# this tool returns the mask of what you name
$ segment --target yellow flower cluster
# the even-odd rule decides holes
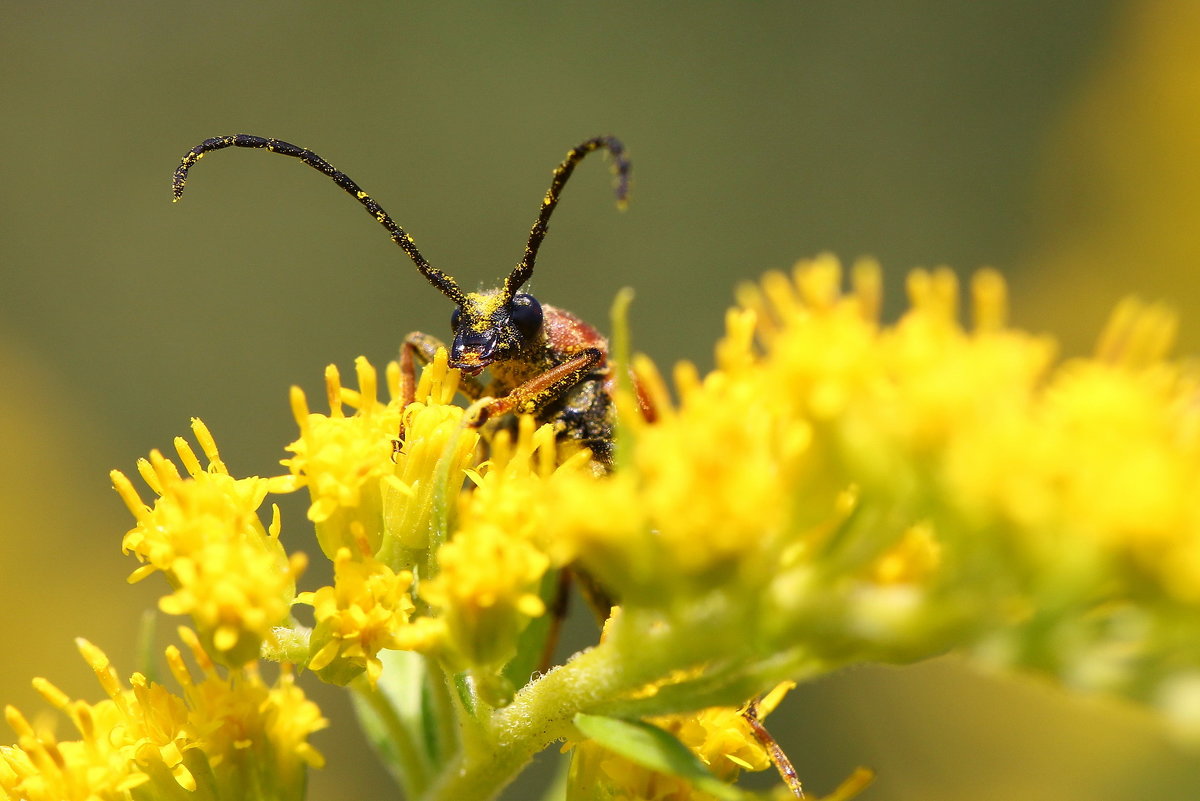
[[[402,407],[396,364],[389,365],[390,403],[377,401],[378,373],[362,358],[356,361],[357,391],[343,386],[336,368],[325,371],[329,414],[312,413],[302,390],[293,388],[290,402],[301,433],[284,462],[290,476],[235,479],[227,473],[208,430],[196,420],[193,427],[211,466],[205,471],[185,441],[175,443],[187,476],[156,452],[138,465],[144,479],[161,497],[148,509],[123,474],[113,471],[114,484],[139,522],[125,537],[125,548],[145,562],[134,580],[161,569],[175,590],[159,603],[165,613],[191,615],[207,646],[227,664],[239,665],[264,653],[305,664],[330,682],[345,684],[364,672],[373,684],[382,672],[381,649],[434,651],[457,666],[494,675],[510,660],[526,623],[546,610],[538,591],[550,563],[538,542],[540,528],[535,510],[539,487],[556,471],[553,431],[523,424],[515,442],[503,431],[490,443],[492,459],[477,465],[478,431],[464,424],[464,409],[452,405],[458,378],[442,352],[422,375],[412,403]],[[305,562],[300,553],[288,558],[278,540],[278,510],[269,530],[264,530],[256,512],[267,494],[289,492],[307,486],[312,499],[308,512],[322,548],[334,563],[334,585],[296,595],[294,581]],[[289,613],[295,602],[313,606],[316,626],[310,635],[300,634]],[[588,463],[584,452],[562,468],[577,471]],[[467,475],[478,487],[456,503]],[[416,600],[414,570],[423,578]]]
[[[293,473],[295,487],[308,486],[312,499],[307,516],[316,526],[318,540],[325,555],[333,561],[341,548],[360,549],[351,534],[351,522],[358,523],[372,553],[379,548],[382,538],[382,478],[391,472],[389,458],[392,442],[399,430],[402,410],[397,403],[383,404],[376,399],[377,373],[363,357],[358,358],[355,365],[360,389],[357,393],[342,387],[337,369],[331,364],[324,373],[330,414],[310,413],[304,393],[297,387],[292,387],[291,400],[293,414],[300,429],[300,438],[287,447],[295,455],[281,462]],[[348,417],[342,409],[345,402],[357,408],[356,413]]]
[[[111,473],[112,482],[138,523],[125,535],[122,547],[145,564],[129,577],[133,582],[161,570],[175,591],[159,601],[167,614],[190,615],[204,642],[223,663],[236,667],[258,657],[261,644],[271,639],[273,629],[288,622],[296,579],[306,564],[302,555],[288,557],[279,541],[279,516],[276,508],[270,530],[265,530],[256,512],[273,485],[271,480],[257,478],[235,479],[226,470],[210,433],[198,419],[191,426],[210,464],[206,471],[186,441],[178,437],[174,446],[189,477],[182,477],[175,464],[156,451],[137,465],[142,478],[158,497],[152,509],[145,506],[129,479],[118,470]]]
[[[364,669],[371,683],[376,683],[383,670],[378,654],[382,649],[416,648],[408,622],[415,607],[409,593],[413,578],[410,571],[395,572],[369,555],[355,560],[348,548],[341,548],[334,561],[334,585],[323,587],[312,593],[301,593],[296,602],[312,604],[317,625],[311,637],[309,667],[331,683],[344,684]]]
[[[428,615],[416,616],[418,608],[412,596],[415,569],[423,574],[422,598],[433,588],[436,546],[447,538],[448,518],[479,439],[478,432],[463,425],[463,409],[451,404],[457,387],[457,372],[450,372],[444,351],[422,375],[414,401],[404,408],[398,395],[399,377],[394,363],[390,367],[391,403],[377,401],[377,373],[362,357],[356,363],[359,391],[342,387],[335,367],[325,371],[330,415],[310,413],[302,391],[293,388],[292,407],[302,436],[288,448],[296,455],[283,461],[291,469],[294,487],[308,486],[312,499],[309,511],[323,549],[335,563],[335,584],[297,597],[297,602],[313,605],[317,624],[310,641],[308,665],[328,681],[345,684],[364,671],[373,685],[382,671],[380,649],[440,650],[446,622]],[[343,413],[343,403],[356,410],[350,417]]]
[[[717,368],[702,379],[689,364],[675,369],[675,404],[649,361],[634,364],[660,415],[653,424],[629,414],[622,429],[623,471],[599,482],[573,478],[558,484],[547,517],[554,546],[579,560],[623,601],[614,637],[632,649],[652,628],[621,638],[620,628],[659,625],[638,610],[656,610],[677,626],[704,625],[704,647],[694,647],[694,665],[740,652],[748,661],[793,648],[798,665],[921,658],[954,647],[974,648],[984,659],[1049,671],[1069,683],[1152,700],[1181,697],[1200,674],[1200,425],[1200,378],[1193,366],[1166,360],[1174,319],[1160,308],[1128,303],[1119,308],[1092,358],[1054,364],[1054,343],[1005,326],[1005,285],[993,271],[979,272],[971,286],[974,327],[958,322],[959,283],[949,270],[915,271],[907,281],[911,307],[893,327],[879,324],[879,270],[872,262],[855,265],[846,295],[838,262],[828,256],[742,288],[716,355]]]
[[[327,725],[315,705],[308,701],[287,670],[281,673],[274,686],[265,685],[254,666],[239,669],[222,678],[191,630],[180,631],[204,677],[195,681],[175,646],[167,648],[167,662],[183,693],[179,696],[135,672],[125,688],[105,654],[87,641],[77,641],[81,651],[109,698],[96,704],[73,700],[42,678],[34,683],[45,699],[69,718],[80,739],[59,741],[47,730],[37,729],[13,707],[6,708],[6,718],[18,737],[18,745],[0,748],[0,799],[16,801],[89,801],[93,799],[169,798],[185,797],[199,801],[254,797],[266,786],[275,799],[303,799],[306,766],[320,766],[323,757],[307,742],[311,734]]]
[[[332,561],[343,547],[355,554],[364,552],[360,537],[366,537],[366,550],[397,570],[425,559],[422,554],[445,538],[445,517],[460,489],[462,472],[470,465],[480,435],[463,425],[463,410],[452,403],[457,387],[458,372],[449,370],[444,352],[423,372],[412,403],[405,407],[398,396],[399,368],[395,363],[389,364],[390,403],[377,401],[378,375],[362,356],[355,360],[359,391],[343,388],[335,366],[326,369],[326,388],[330,414],[310,413],[303,391],[292,388],[292,408],[302,436],[287,448],[295,455],[282,461],[292,473],[291,488],[308,487],[312,500],[307,516],[315,523],[322,550]],[[354,408],[355,413],[347,417],[342,406]]]
[[[648,358],[625,358],[639,385],[617,390],[621,413],[614,472],[598,476],[584,450],[560,462],[554,428],[523,419],[472,427],[473,413],[452,404],[459,380],[442,351],[422,373],[413,398],[401,397],[398,366],[388,367],[389,402],[378,401],[378,374],[363,358],[356,361],[357,390],[344,387],[334,367],[325,372],[329,414],[313,413],[300,389],[290,399],[299,430],[280,478],[230,477],[206,428],[193,424],[208,469],[181,439],[175,445],[186,474],[155,451],[138,469],[158,500],[147,508],[122,473],[113,482],[138,521],[123,542],[143,563],[132,579],[162,571],[171,586],[162,611],[192,616],[205,652],[236,670],[260,654],[309,667],[326,681],[354,686],[370,707],[411,793],[435,786],[449,798],[491,793],[549,741],[578,735],[574,717],[653,718],[690,746],[723,780],[768,763],[760,734],[736,705],[783,681],[862,661],[900,662],[958,649],[993,663],[1035,669],[1068,684],[1138,698],[1200,732],[1200,397],[1197,368],[1167,358],[1175,321],[1162,309],[1130,302],[1119,308],[1092,358],[1056,363],[1053,342],[1007,327],[1004,283],[985,270],[970,282],[971,326],[960,322],[958,282],[948,269],[909,275],[910,309],[892,326],[880,323],[881,278],[874,263],[855,264],[845,292],[840,264],[826,256],[742,288],[707,376],[686,363],[673,370],[673,390]],[[550,671],[535,673],[550,628],[543,619],[557,585],[555,569],[579,571],[620,607],[602,642]],[[267,494],[307,488],[319,544],[335,568],[333,585],[296,595],[295,581],[305,562],[280,546],[278,511],[265,529],[257,513]],[[155,740],[156,763],[181,786],[203,785],[184,739]],[[613,758],[585,743],[576,750],[578,776],[595,768],[617,781]],[[182,721],[205,704],[207,680],[161,708]],[[10,774],[33,776],[30,729],[16,718],[23,745],[8,762]],[[296,602],[315,610],[311,632],[290,617]],[[313,709],[294,730],[298,750],[317,719]],[[688,798],[683,780],[657,793]],[[243,735],[212,730],[236,751]],[[392,660],[386,649],[418,652]]]
[[[447,630],[449,655],[459,665],[497,672],[515,655],[518,635],[530,620],[546,612],[539,590],[550,563],[544,539],[546,507],[539,502],[555,479],[570,474],[590,475],[589,455],[582,451],[557,467],[555,433],[550,425],[535,429],[532,418],[521,418],[515,442],[506,431],[499,431],[491,442],[491,459],[469,474],[476,486],[473,492],[462,497],[453,537],[437,550],[438,574],[421,588],[421,597],[439,611]]]

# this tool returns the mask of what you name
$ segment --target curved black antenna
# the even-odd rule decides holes
[[[439,290],[460,305],[465,302],[465,296],[453,278],[429,264],[421,254],[412,239],[387,213],[378,203],[345,174],[337,170],[314,152],[284,141],[245,134],[238,134],[207,139],[189,151],[174,172],[172,183],[174,201],[180,200],[183,194],[189,169],[207,152],[233,147],[261,149],[298,159],[329,177],[339,186],[361,203],[366,209],[389,233],[392,239],[410,258],[422,274]]]
[[[619,140],[611,136],[602,136],[587,140],[569,151],[561,164],[555,168],[553,180],[543,200],[539,215],[532,227],[522,260],[505,280],[503,291],[509,300],[532,274],[537,252],[548,231],[548,222],[558,202],[561,191],[578,163],[591,152],[603,148],[608,150],[613,160],[613,169],[617,178],[615,189],[618,205],[621,209],[626,205],[632,165],[624,156],[625,148]]]

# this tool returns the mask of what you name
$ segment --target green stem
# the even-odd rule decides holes
[[[490,750],[492,745],[486,719],[493,713],[493,708],[478,697],[466,673],[447,674],[447,685],[450,700],[454,705],[454,718],[458,725],[460,752],[469,756]]]
[[[449,755],[460,748],[457,710],[452,695],[456,690],[452,685],[453,677],[444,671],[436,658],[425,659],[427,674],[427,685],[430,698],[432,725],[436,728],[431,735],[436,748],[434,757],[439,766],[449,760]]]
[[[680,629],[662,625],[655,615],[640,620],[626,613],[616,625],[610,627],[604,643],[583,652],[519,691],[512,703],[481,720],[486,747],[465,748],[457,761],[447,766],[425,797],[425,801],[481,801],[495,797],[537,753],[553,742],[574,734],[573,719],[577,713],[591,711],[630,693],[663,676],[673,669],[699,664],[713,657],[712,648],[688,626]]]
[[[364,681],[356,681],[350,687],[356,694],[378,717],[388,734],[386,741],[394,750],[395,769],[391,771],[401,786],[405,797],[411,799],[419,798],[429,785],[431,778],[428,757],[416,742],[410,729],[396,712],[395,707],[384,694]]]

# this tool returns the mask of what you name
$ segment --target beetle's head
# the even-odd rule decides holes
[[[476,375],[490,364],[514,358],[537,344],[542,336],[543,313],[539,302],[527,293],[510,293],[503,288],[491,291],[465,294],[450,316],[454,336],[450,352],[449,365],[471,375]]]

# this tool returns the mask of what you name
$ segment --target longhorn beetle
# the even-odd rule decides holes
[[[456,304],[451,317],[453,339],[449,352],[449,364],[463,373],[462,391],[472,400],[492,397],[480,410],[474,426],[507,413],[532,414],[539,423],[552,423],[561,443],[575,442],[590,449],[597,464],[606,471],[612,464],[613,410],[606,341],[596,330],[568,311],[539,303],[532,295],[519,291],[533,273],[535,260],[562,190],[577,164],[591,152],[604,148],[612,156],[618,206],[625,207],[632,168],[620,141],[610,136],[592,137],[570,150],[556,169],[529,235],[524,255],[499,288],[465,293],[450,275],[432,266],[419,251],[410,235],[352,179],[310,150],[276,139],[239,134],[207,139],[186,153],[173,176],[174,201],[181,199],[190,168],[208,152],[233,147],[260,149],[297,159],[326,175],[355,199],[384,227],[429,282]],[[442,343],[432,336],[415,331],[406,336],[400,349],[401,399],[406,404],[414,398],[416,362],[429,363]],[[485,385],[477,376],[490,367],[491,381]],[[643,413],[651,417],[648,404],[642,399]]]
[[[612,463],[613,411],[606,339],[572,313],[539,302],[531,295],[518,291],[532,275],[535,259],[562,190],[577,164],[593,151],[606,148],[613,158],[618,207],[626,206],[631,168],[620,141],[610,136],[593,137],[572,148],[557,167],[529,235],[523,257],[499,288],[465,294],[452,277],[426,262],[410,236],[358,184],[310,150],[276,139],[241,134],[207,139],[186,153],[173,176],[174,201],[181,199],[190,168],[208,152],[233,147],[261,149],[298,159],[323,173],[362,204],[435,287],[457,304],[450,319],[454,335],[448,363],[465,375],[461,388],[472,401],[491,396],[473,424],[511,412],[534,415],[539,423],[553,423],[560,441],[576,441],[590,449],[597,464],[607,470]],[[406,336],[401,347],[401,400],[407,405],[415,395],[415,360],[429,363],[442,343],[432,336],[415,331]],[[805,797],[795,771],[785,754],[758,719],[757,698],[741,713],[796,798]],[[607,618],[612,598],[588,574],[574,571],[592,608],[601,619]],[[544,647],[543,669],[547,668],[564,610],[566,583],[560,583],[554,605],[556,624]],[[638,387],[638,398],[643,416],[653,419],[654,409]],[[487,367],[493,378],[486,386],[477,377]]]

